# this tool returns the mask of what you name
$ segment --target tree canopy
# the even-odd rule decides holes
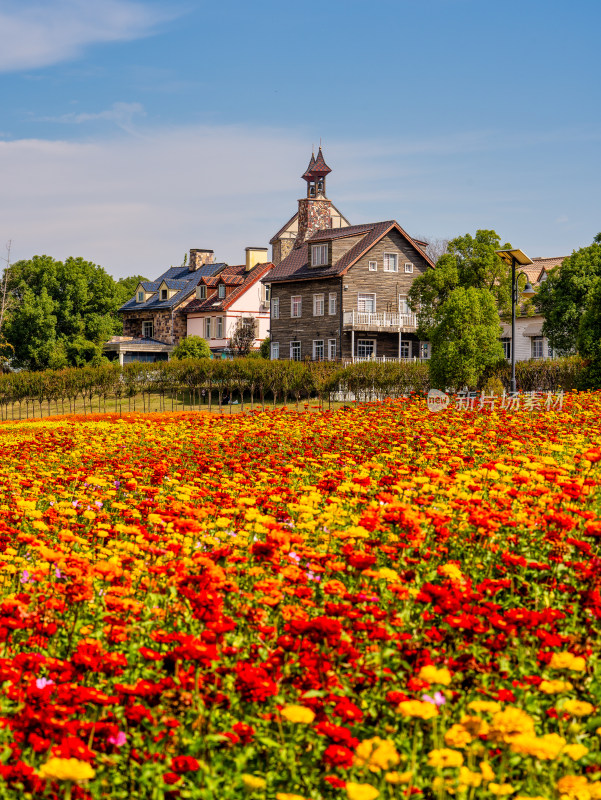
[[[102,344],[115,334],[123,330],[116,311],[133,293],[140,278],[124,279],[117,282],[101,267],[83,259],[70,257],[63,262],[46,255],[16,262],[7,269],[7,290],[12,301],[2,331],[12,348],[14,366],[32,369],[57,368],[68,365],[77,366],[96,362],[102,358]],[[130,281],[134,287],[130,292]]]
[[[487,366],[503,360],[503,350],[499,339],[501,331],[497,306],[492,292],[485,288],[457,287],[449,295],[440,308],[437,318],[438,323],[433,330],[431,338],[432,352],[430,363],[430,373],[433,386],[443,390],[447,388],[460,389],[464,387],[475,388],[482,373]]]
[[[594,239],[591,245],[574,252],[549,273],[548,278],[542,284],[537,297],[537,302],[544,317],[543,333],[548,339],[551,346],[559,353],[570,353],[580,349],[583,354],[582,347],[589,349],[591,338],[584,329],[592,317],[587,313],[597,293],[593,291],[601,276],[601,232]]]
[[[502,244],[499,235],[493,230],[477,230],[475,236],[464,234],[449,241],[447,252],[440,257],[434,269],[430,269],[414,280],[408,298],[410,307],[418,310],[418,335],[423,339],[431,339],[432,332],[438,323],[439,311],[453,291],[458,287],[467,288],[484,289],[492,293],[500,313],[508,313],[511,306],[511,268],[496,254],[495,250],[512,248],[509,243]]]
[[[211,358],[211,351],[209,345],[205,339],[199,336],[189,336],[181,341],[172,352],[172,358],[179,359],[184,359],[191,358],[195,359],[204,358]]]

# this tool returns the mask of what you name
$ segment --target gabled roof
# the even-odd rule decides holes
[[[300,247],[294,250],[273,269],[269,276],[269,283],[289,281],[319,279],[342,275],[358,260],[381,239],[392,230],[397,230],[423,257],[431,267],[435,265],[420,246],[406,233],[395,220],[351,226],[345,228],[327,229],[318,231]],[[308,267],[308,248],[312,243],[329,241],[351,237],[360,235],[361,239],[355,244],[333,265],[322,267]]]
[[[227,310],[235,300],[239,298],[262,278],[266,276],[273,267],[271,261],[254,265],[252,270],[247,272],[245,264],[234,267],[229,267],[220,274],[216,284],[223,276],[226,285],[235,287],[226,298],[219,299],[215,292],[204,300],[196,299],[186,306],[185,313],[191,313],[223,311]]]
[[[277,232],[270,240],[269,243],[272,244],[276,243],[283,233],[297,220],[299,215],[297,211]],[[344,221],[348,223],[348,221],[340,211],[332,204],[331,209],[337,213]],[[424,244],[426,243],[417,242],[420,244]]]
[[[330,167],[326,164],[324,159],[321,146],[319,147],[318,154],[311,168],[311,174],[314,176],[324,176],[328,174],[332,171]]]
[[[538,257],[532,259],[532,264],[519,267],[520,271],[526,274],[530,283],[533,285],[540,283],[543,273],[548,272],[555,267],[562,263],[567,256],[563,256],[561,257],[552,257],[546,258]]]
[[[195,291],[197,285],[205,277],[214,276],[226,268],[227,263],[207,263],[193,272],[186,266],[171,267],[154,281],[146,281],[141,284],[146,292],[154,293],[146,302],[138,303],[135,295],[118,310],[122,312],[129,311],[171,309],[178,305]],[[171,298],[161,301],[157,291],[163,282],[171,289],[178,290]]]

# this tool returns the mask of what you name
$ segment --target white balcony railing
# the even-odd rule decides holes
[[[353,310],[343,312],[343,323],[344,327],[355,329],[364,330],[414,331],[417,326],[416,315],[412,313],[404,314],[397,312],[364,312]]]

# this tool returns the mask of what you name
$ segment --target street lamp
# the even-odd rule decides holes
[[[499,250],[495,253],[512,268],[512,280],[511,284],[512,298],[511,354],[511,393],[516,393],[515,362],[515,324],[516,318],[515,309],[518,297],[518,278],[523,274],[527,280],[525,287],[521,293],[523,297],[527,299],[534,296],[535,292],[529,281],[528,275],[522,271],[516,274],[516,265],[523,266],[529,265],[533,263],[531,259],[522,251],[518,249],[511,249],[507,250]]]

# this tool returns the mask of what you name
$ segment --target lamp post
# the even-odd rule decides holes
[[[513,395],[516,391],[515,364],[515,330],[516,316],[515,309],[518,297],[518,280],[521,275],[525,276],[527,280],[526,285],[521,293],[524,298],[530,298],[534,296],[535,292],[529,281],[528,275],[522,271],[516,274],[516,265],[525,266],[533,263],[531,259],[522,251],[518,249],[512,249],[508,250],[499,250],[494,252],[504,261],[511,266],[512,270],[511,290],[512,310],[511,339],[511,392]]]

